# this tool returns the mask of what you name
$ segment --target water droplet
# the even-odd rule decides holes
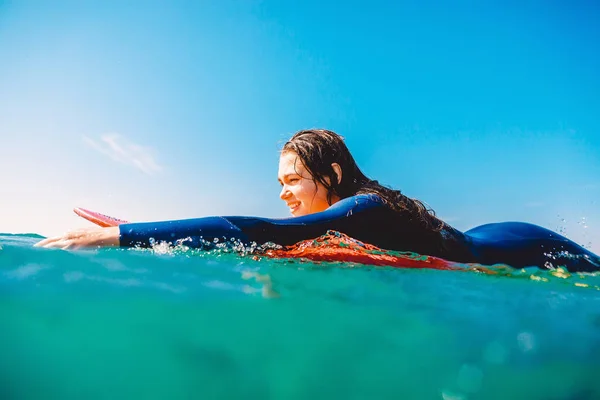
[[[524,352],[528,352],[532,350],[533,350],[535,344],[534,341],[534,337],[532,333],[528,332],[522,332],[517,335],[517,341],[520,349]]]

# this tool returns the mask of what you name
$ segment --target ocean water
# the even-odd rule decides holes
[[[600,275],[569,274],[562,271],[522,270],[492,275],[470,271],[378,267],[344,263],[316,263],[300,260],[255,258],[228,252],[105,249],[68,252],[31,247],[40,238],[33,235],[0,235],[0,399],[378,399],[562,399],[569,400],[600,399]]]

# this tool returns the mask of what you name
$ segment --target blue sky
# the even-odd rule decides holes
[[[278,148],[296,130],[312,127],[330,128],[343,135],[360,166],[369,176],[428,203],[440,216],[461,230],[489,222],[513,220],[532,222],[563,232],[580,243],[600,251],[600,74],[598,7],[582,2],[444,2],[222,1],[174,2],[61,2],[0,0],[0,170],[2,175],[0,231],[53,234],[88,224],[72,214],[72,207],[81,206],[130,220],[153,220],[218,215],[288,216],[276,181]]]

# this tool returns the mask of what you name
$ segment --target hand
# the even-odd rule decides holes
[[[96,227],[69,232],[61,236],[48,238],[37,243],[33,246],[38,247],[68,249],[76,249],[88,247],[100,247],[119,246],[120,244],[119,238],[120,234],[119,227],[100,228]]]

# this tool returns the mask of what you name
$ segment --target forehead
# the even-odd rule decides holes
[[[293,173],[302,173],[305,169],[299,157],[296,153],[291,151],[287,151],[280,155],[279,166],[279,174],[282,175]]]

